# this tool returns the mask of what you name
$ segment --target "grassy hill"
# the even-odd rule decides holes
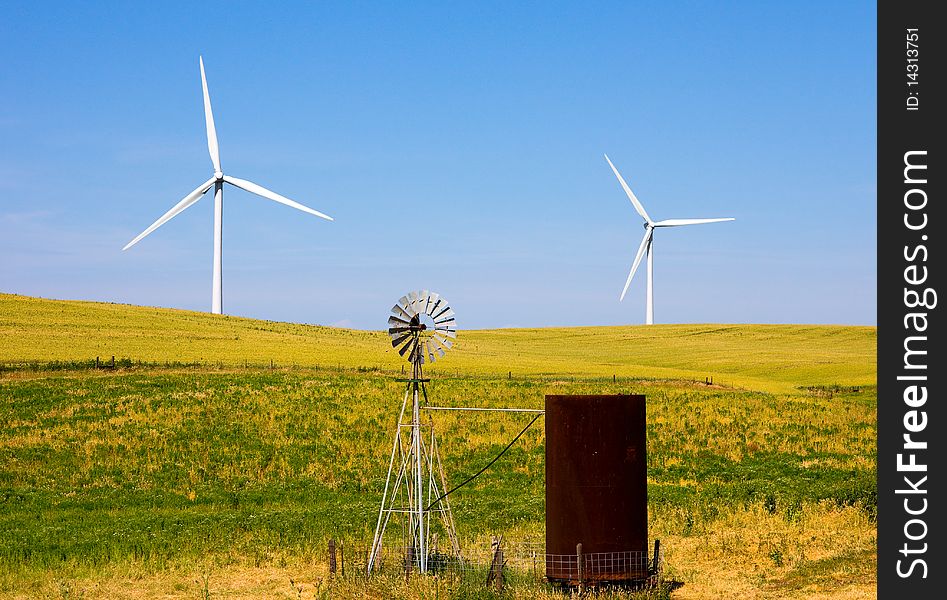
[[[402,364],[382,333],[259,321],[174,310],[0,295],[0,597],[159,597],[508,598],[557,597],[535,588],[498,594],[437,580],[327,580],[324,545],[329,537],[345,540],[349,559],[370,541],[403,384],[394,380]],[[463,331],[449,358],[434,365],[430,393],[438,404],[538,407],[547,393],[645,393],[648,404],[649,531],[664,544],[669,574],[685,583],[673,598],[849,598],[873,596],[875,576],[875,329],[866,327],[738,325],[661,325],[657,326]],[[510,542],[543,540],[544,438],[541,424],[531,430],[479,480],[451,497],[460,537],[471,554],[489,545],[488,534],[503,533]],[[457,482],[489,461],[525,425],[523,415],[476,415],[448,413],[434,416],[449,482]],[[89,369],[92,358],[113,356],[129,360],[116,370]]]
[[[875,382],[876,328],[860,326],[760,325],[658,325],[640,326],[518,329],[460,331],[457,347],[446,361],[432,366],[432,373],[566,377],[618,377],[704,380],[712,376],[715,382],[766,391],[787,391],[803,385],[863,385]],[[386,333],[257,320],[178,310],[102,303],[51,300],[0,294],[0,364],[44,363],[52,361],[87,361],[97,356],[127,358],[134,361],[218,364],[225,366],[268,365],[316,367],[397,370],[404,362],[390,347]]]

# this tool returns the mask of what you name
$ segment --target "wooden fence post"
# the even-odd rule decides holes
[[[502,546],[502,536],[498,537],[494,536],[492,540],[493,557],[486,583],[488,587],[492,583],[496,590],[501,591],[504,589],[504,574],[503,570],[505,561]]]
[[[660,540],[656,538],[654,548],[653,569],[655,581],[659,584],[662,582],[663,576],[663,568],[661,556],[661,551]]]
[[[577,565],[577,570],[579,585],[579,590],[580,594],[584,592],[584,581],[585,577],[583,559],[583,550],[582,543],[578,543],[576,547]]]
[[[330,539],[328,543],[329,561],[329,571],[331,576],[335,575],[337,570],[336,553],[336,544],[334,539]]]

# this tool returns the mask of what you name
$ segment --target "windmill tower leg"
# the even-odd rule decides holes
[[[223,182],[218,180],[215,184],[214,236],[214,257],[213,276],[212,309],[212,314],[222,314],[222,200]]]
[[[652,253],[653,238],[649,240],[647,247],[647,289],[646,312],[646,324],[650,325],[653,324],[653,251]]]
[[[399,451],[401,447],[400,426],[403,420],[409,395],[410,388],[407,388],[398,419],[398,423],[392,449],[386,482],[383,494],[371,550],[367,566],[367,572],[370,573],[378,559],[382,541],[390,512],[389,502],[394,503],[392,499],[396,496],[403,472],[403,466],[398,472],[394,471],[397,456],[399,465],[402,461]]]
[[[416,537],[416,554],[418,558],[418,565],[420,574],[426,572],[426,562],[427,554],[425,546],[426,538],[424,528],[424,509],[423,498],[424,480],[422,472],[423,457],[421,451],[421,435],[419,405],[419,386],[417,382],[414,384],[413,399],[412,441],[415,475],[414,490],[416,497],[416,508],[414,529]],[[414,379],[419,379],[420,368],[415,368],[416,375]]]

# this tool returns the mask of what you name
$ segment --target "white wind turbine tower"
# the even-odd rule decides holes
[[[220,163],[218,143],[208,90],[202,57],[200,57],[200,65],[208,145],[210,156],[214,169],[214,175],[195,189],[124,247],[123,251],[131,247],[162,225],[195,203],[213,186],[215,193],[214,246],[212,313],[222,314],[222,240],[223,186],[225,182],[252,193],[328,220],[334,220],[328,216],[249,181],[223,174]]]
[[[644,219],[645,232],[620,297],[620,301],[624,300],[625,295],[644,254],[647,253],[647,285],[646,324],[653,324],[653,255],[652,250],[654,229],[662,227],[671,227],[729,221],[735,220],[731,218],[689,219],[669,219],[655,222],[649,216],[644,208],[608,157],[604,156],[639,215]]]

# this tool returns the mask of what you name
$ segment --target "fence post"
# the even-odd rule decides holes
[[[101,357],[97,356],[95,361],[95,365],[96,369],[100,368],[100,358]]]
[[[655,580],[659,585],[662,581],[663,577],[663,567],[661,557],[661,551],[660,540],[656,538],[654,546],[654,552],[653,567]]]
[[[501,591],[504,589],[504,556],[502,548],[502,536],[498,537],[494,536],[491,544],[493,551],[493,557],[486,583],[488,587],[492,583],[496,590]]]
[[[409,579],[413,565],[414,557],[414,545],[408,547],[405,556],[405,579],[406,583]]]
[[[495,574],[494,581],[495,587],[498,591],[502,591],[504,588],[504,568],[505,564],[504,555],[502,547],[498,547],[494,561],[495,569]]]
[[[579,590],[580,594],[584,592],[584,579],[583,550],[582,543],[578,543],[576,547],[577,565],[577,570],[579,585]]]
[[[339,545],[340,563],[340,571],[343,578],[345,577],[345,563],[344,548],[344,544],[341,540]]]
[[[334,539],[330,539],[328,543],[329,561],[329,569],[330,575],[334,576],[337,570],[336,553],[336,544]]]

